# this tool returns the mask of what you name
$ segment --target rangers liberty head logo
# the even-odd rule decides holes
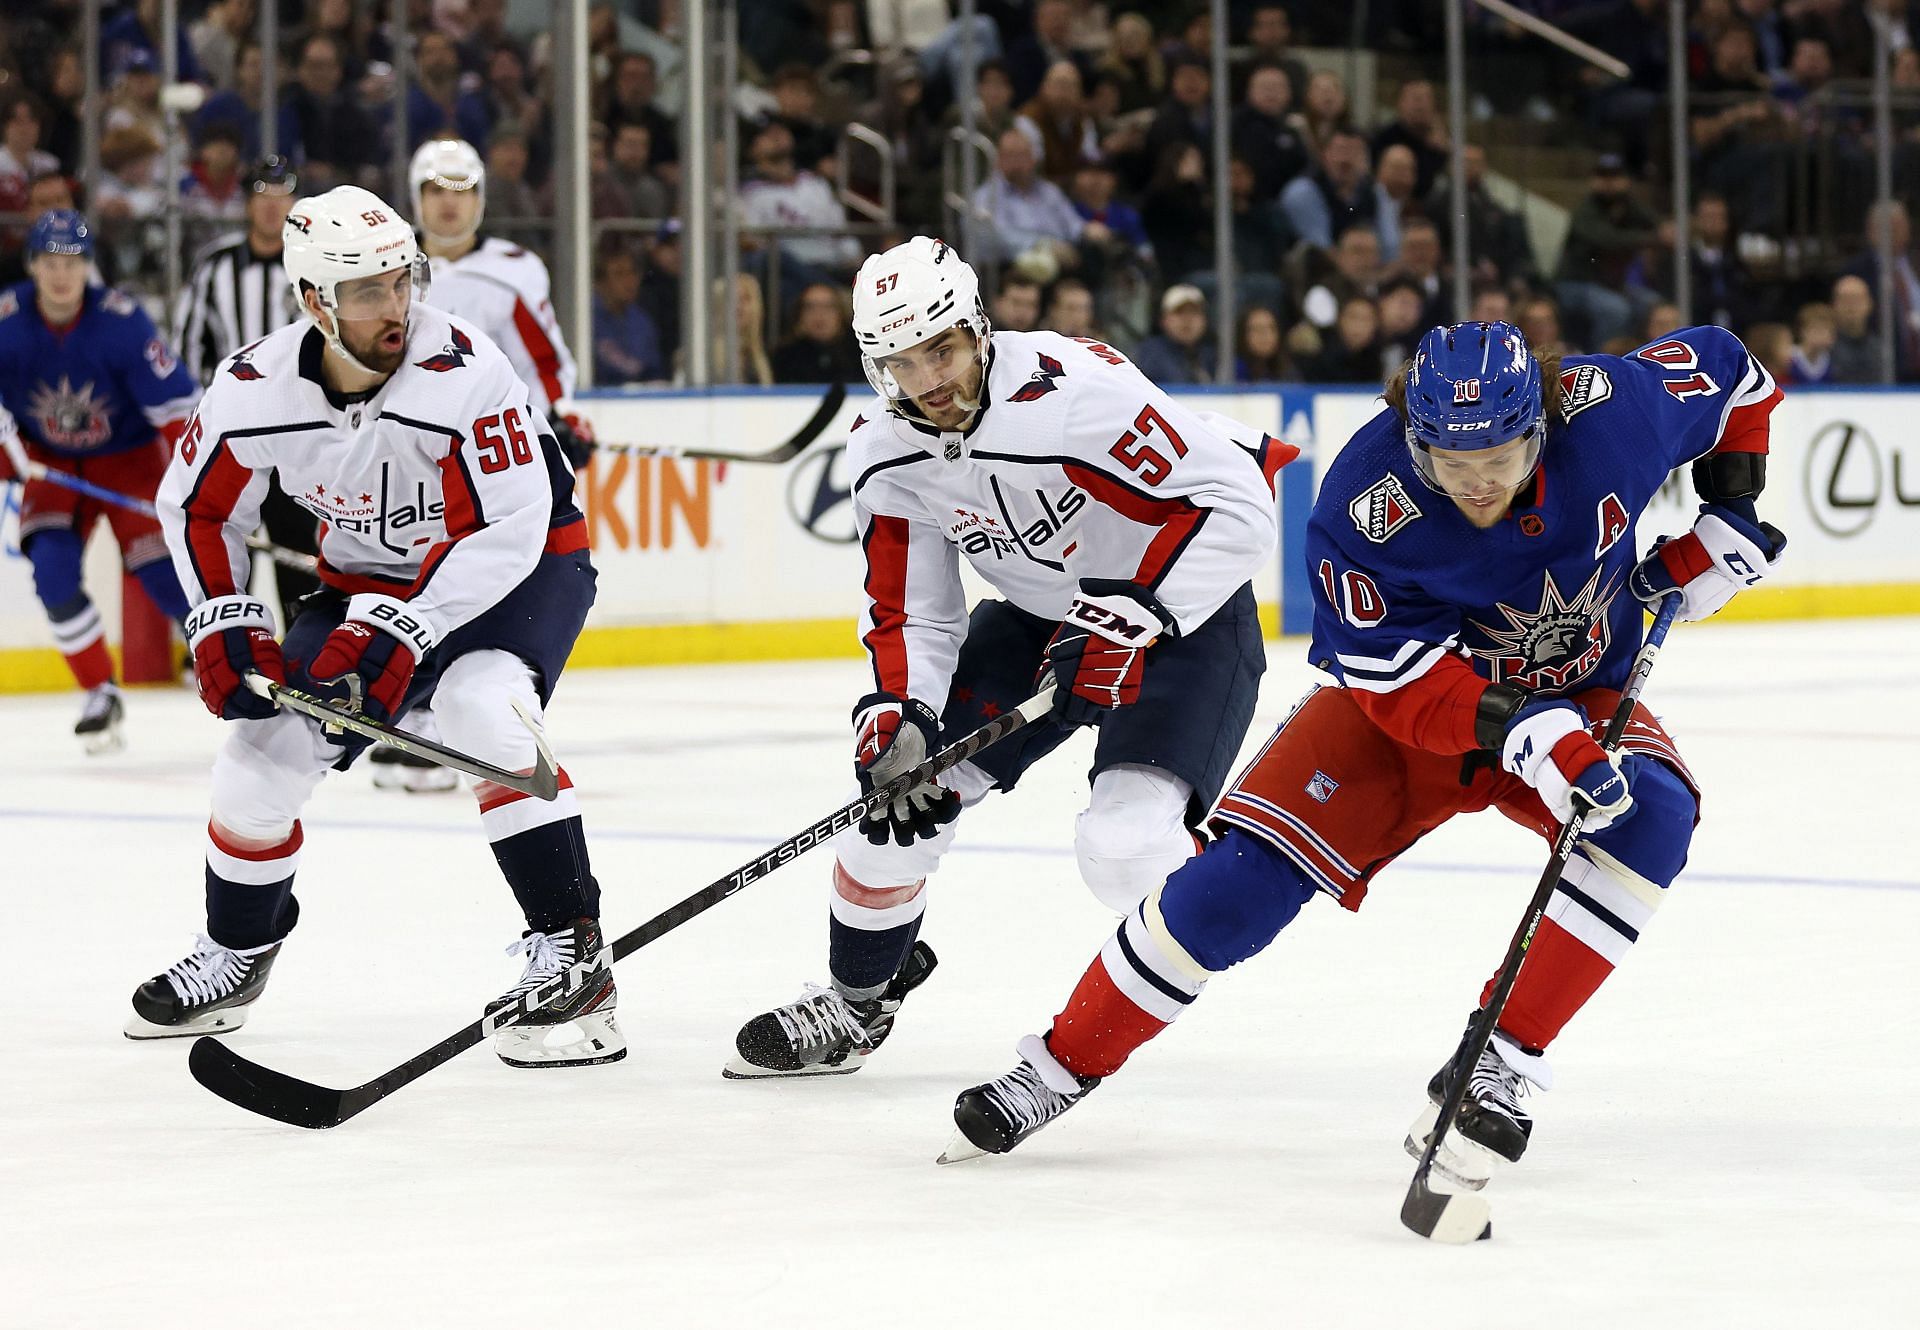
[[[1469,645],[1473,655],[1489,663],[1491,682],[1507,683],[1533,690],[1563,692],[1598,668],[1611,644],[1610,607],[1619,589],[1618,581],[1601,588],[1604,569],[1596,569],[1591,579],[1571,598],[1563,595],[1550,572],[1544,574],[1539,607],[1531,613],[1500,602],[1494,608],[1505,621],[1503,628],[1472,621],[1470,625],[1489,645]]]
[[[70,451],[90,450],[106,444],[113,434],[107,401],[96,397],[91,380],[75,388],[64,374],[56,385],[41,382],[31,394],[27,412],[38,424],[43,440],[50,446]]]

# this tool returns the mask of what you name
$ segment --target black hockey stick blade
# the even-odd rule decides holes
[[[1462,1245],[1491,1238],[1490,1204],[1481,1196],[1471,1193],[1450,1194],[1434,1192],[1429,1185],[1428,1172],[1431,1162],[1429,1158],[1417,1172],[1403,1202],[1400,1218],[1406,1227],[1422,1236],[1439,1242]]]
[[[844,384],[834,383],[829,388],[806,423],[782,444],[757,454],[698,447],[600,442],[596,447],[633,456],[653,456],[752,464],[783,464],[799,456],[825,431],[845,402],[846,390]]]
[[[332,1089],[280,1073],[250,1061],[211,1036],[197,1038],[189,1056],[189,1069],[199,1084],[240,1108],[291,1125],[321,1130],[337,1126],[436,1067],[483,1041],[493,1030],[578,990],[599,961],[592,957],[576,963],[543,988],[524,995],[510,1005],[468,1025],[378,1078],[346,1090]],[[952,744],[917,767],[840,808],[610,943],[606,956],[613,963],[671,931],[783,865],[827,841],[920,784],[962,763],[997,741],[1049,715],[1054,690],[1050,684],[1034,696]]]
[[[245,675],[247,686],[256,694],[313,719],[334,731],[347,730],[377,743],[548,802],[556,798],[559,790],[557,766],[540,730],[525,710],[516,703],[515,712],[536,742],[536,763],[534,771],[524,775],[500,768],[364,715],[358,710],[357,701],[324,700],[251,672]]]

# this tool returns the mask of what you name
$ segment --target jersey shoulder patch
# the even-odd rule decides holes
[[[1372,543],[1384,544],[1397,532],[1423,515],[1398,476],[1389,472],[1373,485],[1355,497],[1348,507],[1349,514],[1360,534]]]
[[[470,338],[456,325],[449,325],[449,340],[444,349],[415,363],[418,368],[432,372],[447,372],[464,367],[475,354],[475,347]]]
[[[0,290],[0,321],[13,317],[20,310],[20,304],[17,292],[11,288]]]
[[[1037,353],[1038,368],[1033,371],[1028,380],[1011,394],[1008,400],[1014,402],[1031,402],[1053,391],[1058,387],[1057,379],[1063,378],[1066,372],[1058,359],[1043,353]]]
[[[106,312],[121,317],[128,317],[138,312],[139,306],[132,297],[116,288],[106,288],[100,300],[100,308]]]
[[[1611,377],[1605,369],[1595,364],[1585,364],[1563,369],[1561,373],[1561,411],[1564,419],[1571,419],[1580,412],[1607,400],[1612,396],[1613,388]]]

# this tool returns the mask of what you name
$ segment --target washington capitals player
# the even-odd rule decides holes
[[[234,725],[214,765],[206,863],[207,924],[191,955],[138,989],[127,1035],[147,1039],[232,1029],[243,1022],[300,911],[291,891],[303,840],[299,812],[327,771],[349,765],[363,746],[258,697],[244,683],[249,671],[320,693],[349,687],[374,719],[394,720],[431,695],[448,744],[507,770],[532,770],[536,746],[514,709],[540,716],[593,600],[595,579],[569,467],[507,358],[477,329],[412,300],[426,274],[411,228],[377,196],[353,186],[299,201],[287,218],[285,264],[307,317],[224,360],[178,447],[160,495],[169,546],[194,607],[186,622],[205,706]],[[483,781],[476,786],[482,825],[527,922],[525,972],[516,996],[602,950],[597,894],[572,785],[562,772],[558,799],[545,803]],[[245,593],[245,543],[270,475],[322,521],[319,574],[326,586],[276,643],[267,605]],[[514,1066],[600,1063],[624,1056],[610,971],[601,966],[575,997],[496,1034],[496,1052]]]
[[[1329,469],[1307,530],[1315,597],[1312,660],[1340,683],[1310,693],[1221,801],[1211,824],[1222,836],[1133,911],[1086,972],[1046,1036],[1022,1039],[1014,1072],[959,1096],[952,1158],[1008,1150],[1079,1099],[1189,1006],[1211,977],[1262,950],[1317,890],[1356,910],[1377,873],[1419,838],[1457,814],[1491,808],[1549,838],[1576,808],[1586,810],[1585,829],[1536,933],[1491,1045],[1472,1071],[1467,1100],[1438,1166],[1469,1186],[1483,1184],[1496,1159],[1519,1160],[1533,1128],[1522,1093],[1551,1084],[1545,1050],[1629,951],[1684,864],[1699,804],[1693,780],[1659,721],[1637,706],[1617,756],[1598,746],[1642,637],[1643,605],[1678,593],[1685,619],[1709,616],[1771,568],[1785,541],[1756,517],[1776,385],[1735,337],[1719,327],[1689,328],[1631,354],[1538,361],[1513,326],[1497,322],[1434,329],[1386,390],[1388,406],[1356,434]],[[1636,564],[1635,521],[1672,469],[1688,464],[1703,506],[1692,530]],[[1407,1139],[1418,1154],[1437,1114],[1429,1105]],[[1427,1087],[1434,1104],[1445,1096],[1445,1069]]]
[[[29,280],[0,291],[0,480],[12,475],[22,461],[80,477],[101,487],[150,501],[200,390],[135,300],[120,291],[88,283],[94,240],[86,222],[72,210],[53,210],[36,220],[27,240]],[[35,588],[69,668],[87,695],[76,731],[91,752],[119,747],[123,709],[100,616],[81,584],[85,541],[98,519],[105,517],[121,549],[124,564],[161,612],[178,623],[188,610],[156,520],[126,507],[102,503],[46,480],[26,480],[20,522],[23,548],[32,566]]]
[[[485,168],[478,152],[464,140],[442,140],[424,142],[411,159],[409,174],[413,211],[430,269],[433,305],[485,333],[507,356],[572,462],[582,464],[592,431],[571,409],[575,369],[550,302],[551,276],[537,253],[480,232],[485,206]],[[451,770],[394,749],[376,747],[369,755],[376,786],[424,792],[457,789],[458,777]],[[429,739],[438,734],[428,706],[415,708],[409,728]]]
[[[974,273],[945,243],[921,236],[866,261],[856,280],[853,323],[879,403],[854,425],[847,447],[855,513],[866,562],[863,642],[871,658],[873,690],[853,707],[856,776],[868,790],[917,765],[939,745],[1026,699],[1050,670],[1056,723],[1030,727],[901,799],[840,842],[832,878],[828,985],[746,1023],[726,1074],[745,1078],[854,1071],[889,1032],[902,999],[934,966],[932,950],[917,941],[928,879],[952,841],[957,813],[995,788],[1007,789],[1080,724],[1098,724],[1090,803],[1075,826],[1081,876],[1100,901],[1124,912],[1194,852],[1193,827],[1221,787],[1250,720],[1265,657],[1249,578],[1274,550],[1273,475],[1296,451],[1249,428],[1179,405],[1106,345],[1049,332],[990,333]],[[982,601],[968,614],[958,565],[961,556],[1007,599]]]

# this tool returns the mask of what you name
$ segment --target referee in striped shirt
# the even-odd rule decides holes
[[[201,251],[175,311],[175,342],[182,360],[203,386],[209,383],[223,359],[301,317],[282,264],[282,229],[298,192],[299,180],[289,159],[276,155],[263,158],[244,179],[246,231],[215,241]],[[261,510],[268,538],[278,545],[307,554],[316,551],[316,519],[285,497],[275,479]],[[295,601],[319,587],[315,576],[281,566],[274,570],[285,623],[291,623]]]

